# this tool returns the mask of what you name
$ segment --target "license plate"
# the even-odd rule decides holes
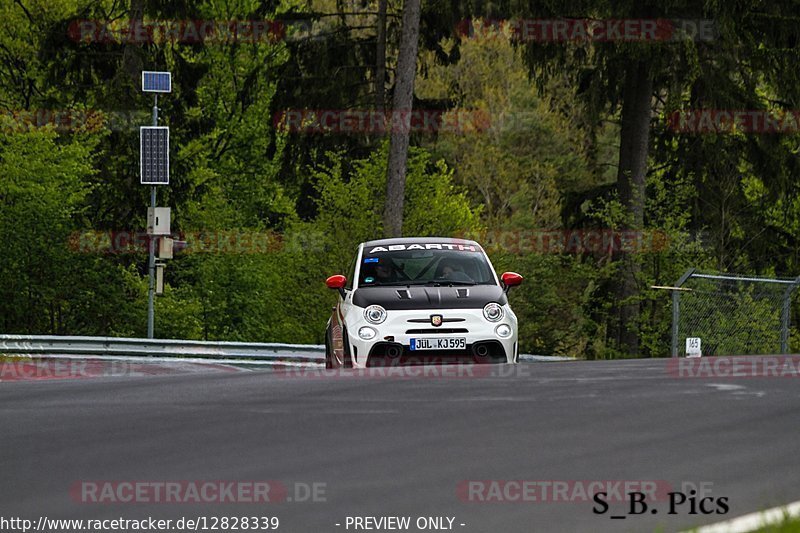
[[[466,348],[466,338],[412,338],[410,341],[410,348],[412,351],[429,350],[447,350],[452,349],[454,350]]]

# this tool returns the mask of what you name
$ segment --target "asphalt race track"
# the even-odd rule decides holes
[[[366,531],[347,524],[347,517],[411,516],[411,532],[418,517],[454,517],[452,530],[467,532],[672,531],[715,522],[800,499],[798,420],[800,411],[800,388],[793,378],[679,378],[669,372],[669,360],[630,360],[626,361],[534,363],[519,365],[512,375],[485,374],[405,377],[363,376],[351,372],[320,377],[292,371],[211,369],[205,372],[9,382],[0,383],[0,516],[51,519],[277,516],[280,532]],[[75,487],[93,483],[187,482],[271,482],[273,501],[266,502],[152,503],[152,495],[133,501],[87,501]],[[612,519],[627,512],[628,502],[613,502],[606,514],[593,514],[594,503],[574,491],[593,482],[650,481],[674,491],[703,488],[703,496],[727,498],[728,514],[690,515],[688,502],[670,516],[666,496],[648,503],[658,511]],[[536,489],[522,500],[512,480],[525,480]],[[542,491],[551,481],[569,489],[557,497]]]

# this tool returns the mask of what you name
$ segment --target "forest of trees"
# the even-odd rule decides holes
[[[485,245],[497,270],[519,271],[527,281],[509,296],[519,319],[522,352],[594,358],[669,356],[671,308],[669,291],[650,290],[651,285],[671,285],[687,268],[786,277],[800,276],[800,7],[795,0],[718,2],[628,0],[416,2],[416,11],[400,0],[3,0],[0,4],[0,238],[0,333],[145,336],[147,320],[147,247],[140,242],[125,243],[120,236],[142,236],[150,188],[139,184],[139,125],[149,125],[152,96],[140,92],[141,70],[172,71],[173,92],[159,99],[161,124],[171,127],[171,184],[159,188],[159,204],[172,208],[172,231],[189,245],[167,263],[165,295],[157,297],[155,335],[164,338],[320,343],[335,295],[324,286],[326,276],[345,271],[359,241],[395,234],[473,237]],[[582,21],[657,21],[656,38],[561,38],[527,31],[540,21],[561,21],[572,32]],[[370,126],[376,114],[404,108],[409,98],[414,112],[406,162],[400,174],[390,154],[399,147],[397,129]],[[416,20],[416,65],[400,59],[406,21]],[[401,176],[403,188],[387,188],[387,175]],[[396,205],[402,205],[402,227],[392,227]],[[739,112],[745,121],[731,126],[732,112]],[[399,82],[410,67],[411,87]],[[702,36],[678,30],[703,27]],[[320,124],[322,110],[335,119]]]

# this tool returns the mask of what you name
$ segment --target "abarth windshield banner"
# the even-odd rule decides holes
[[[449,250],[456,251],[479,252],[480,248],[476,245],[464,244],[442,243],[411,243],[407,244],[399,244],[383,246],[377,246],[371,247],[366,250],[366,254],[373,254],[381,252],[408,251],[419,250]]]

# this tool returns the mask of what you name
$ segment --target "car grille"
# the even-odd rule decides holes
[[[424,365],[472,363],[503,363],[507,360],[504,348],[499,341],[493,340],[489,341],[481,341],[467,346],[465,350],[437,350],[411,351],[410,348],[398,343],[382,342],[376,343],[370,351],[367,363],[368,367],[378,367]],[[482,356],[476,355],[482,348],[486,348],[486,353]],[[393,356],[388,354],[393,352]]]
[[[468,333],[468,329],[464,328],[419,328],[417,329],[412,329],[406,330],[406,334],[445,334],[464,333]]]
[[[429,316],[428,318],[408,319],[407,322],[412,323],[423,323],[430,324],[431,320]],[[467,320],[463,318],[444,318],[443,316],[442,323],[457,322],[463,322]]]

